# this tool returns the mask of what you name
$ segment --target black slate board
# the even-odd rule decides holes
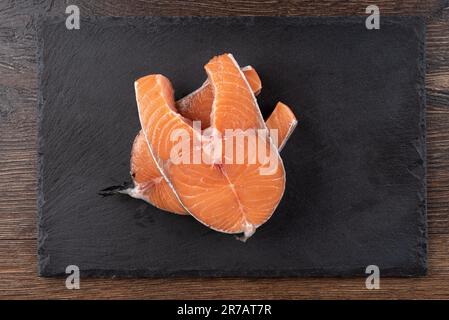
[[[424,47],[425,25],[419,18],[381,18],[381,30],[366,30],[363,18],[245,18],[93,18],[81,21],[81,30],[66,30],[63,19],[50,19],[42,23],[39,32],[40,88],[39,179],[39,274],[43,276],[63,275],[67,265],[78,265],[83,276],[300,276],[363,275],[367,265],[379,265],[382,275],[399,276],[423,275],[426,271],[426,224]],[[164,213],[145,203],[125,196],[100,197],[97,191],[129,179],[129,158],[132,141],[139,128],[133,83],[138,77],[151,73],[162,73],[172,80],[178,98],[198,87],[205,78],[203,66],[214,54],[232,52],[241,66],[252,64],[260,74],[264,86],[259,100],[264,116],[268,115],[278,99],[293,107],[300,123],[282,153],[287,173],[286,193],[274,216],[246,243],[238,242],[231,236],[211,231],[191,218]]]

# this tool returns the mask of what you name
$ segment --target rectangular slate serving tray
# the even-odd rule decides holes
[[[425,91],[425,23],[419,18],[382,18],[380,30],[366,30],[364,18],[276,18],[272,17],[208,18],[93,18],[82,20],[80,30],[66,30],[64,18],[46,19],[39,28],[39,153],[38,238],[39,272],[41,276],[63,275],[67,265],[78,265],[82,276],[248,276],[254,277],[303,276],[341,276],[364,275],[367,265],[379,265],[381,275],[396,276],[425,275],[426,266]],[[131,146],[139,126],[133,83],[135,79],[150,73],[162,73],[172,80],[178,98],[198,87],[205,79],[204,65],[213,55],[231,51],[241,66],[252,64],[259,73],[264,85],[259,100],[264,117],[268,116],[278,99],[291,106],[299,119],[299,125],[282,152],[287,174],[287,187],[283,200],[272,218],[246,243],[236,241],[232,236],[211,231],[190,217],[165,213],[141,201],[122,196],[100,197],[98,190],[129,180],[129,162]]]

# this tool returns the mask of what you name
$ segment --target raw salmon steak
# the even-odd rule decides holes
[[[163,177],[184,209],[202,223],[215,230],[227,233],[243,233],[245,239],[251,236],[257,228],[270,218],[282,197],[285,187],[285,173],[281,159],[264,123],[251,86],[231,54],[225,54],[214,58],[205,66],[209,83],[213,90],[214,97],[210,114],[211,126],[209,131],[212,136],[220,136],[222,146],[236,139],[241,131],[252,130],[258,133],[257,139],[252,144],[258,152],[256,161],[248,148],[243,148],[243,153],[231,155],[232,160],[238,157],[243,161],[229,161],[225,152],[213,152],[212,160],[207,163],[201,161],[197,163],[183,150],[179,156],[183,158],[187,157],[190,161],[177,163],[173,162],[173,151],[178,146],[171,135],[175,132],[182,132],[190,143],[187,149],[193,154],[194,140],[202,140],[202,131],[192,127],[192,122],[178,113],[174,99],[173,89],[168,79],[161,75],[151,75],[142,78],[135,82],[136,95],[142,129],[150,153]],[[226,134],[230,129],[233,134]]]
[[[243,234],[239,239],[245,241],[263,224],[270,218],[282,198],[285,187],[285,171],[279,153],[296,127],[297,121],[291,108],[279,101],[270,117],[264,122],[255,96],[261,91],[262,83],[255,69],[250,66],[240,68],[231,53],[212,58],[206,65],[207,80],[197,90],[175,102],[173,86],[165,76],[157,74],[137,79],[135,87],[141,129],[134,141],[131,154],[131,174],[134,186],[117,188],[113,187],[104,190],[128,194],[135,198],[142,199],[163,210],[184,215],[191,215],[200,222],[216,231],[233,234]]]

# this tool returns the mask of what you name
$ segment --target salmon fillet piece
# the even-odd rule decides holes
[[[201,125],[202,129],[208,128],[210,125],[210,121],[212,105],[214,98],[214,94],[213,89],[208,80],[206,80],[202,86],[183,98],[177,101],[176,105],[178,110],[181,115],[194,121],[201,121]],[[255,69],[251,66],[247,66],[242,69],[243,73],[255,95],[260,93],[262,86],[261,81]]]
[[[174,132],[182,132],[191,144],[187,150],[192,150],[196,140],[201,139],[201,132],[192,128],[191,121],[177,112],[172,87],[168,79],[161,75],[152,75],[141,78],[135,82],[136,95],[141,125],[150,153],[163,177],[184,209],[199,221],[215,230],[226,233],[244,233],[243,240],[249,238],[257,228],[270,218],[282,197],[285,187],[285,171],[277,150],[271,140],[250,86],[232,55],[225,54],[212,59],[205,67],[214,95],[211,113],[211,126],[214,133],[225,134],[222,141],[223,145],[235,139],[239,134],[227,135],[225,130],[234,129],[244,130],[251,129],[262,129],[255,143],[258,151],[262,150],[253,164],[252,159],[254,155],[246,147],[243,153],[244,162],[240,164],[234,162],[229,164],[222,153],[212,164],[200,163],[192,163],[190,152],[187,156],[185,151],[177,151],[182,157],[186,156],[191,161],[178,163],[173,162],[172,152],[177,146],[177,142],[172,138]],[[271,168],[273,158],[275,166]],[[263,169],[269,169],[262,174]]]
[[[288,106],[281,102],[278,102],[274,110],[268,119],[267,118],[266,124],[269,129],[276,129],[278,134],[278,141],[277,146],[279,151],[281,151],[285,145],[285,144],[296,127],[297,123],[297,119],[292,111]]]
[[[171,188],[160,172],[155,161],[151,155],[146,142],[144,134],[140,130],[134,141],[131,154],[131,174],[134,186],[121,191],[120,192],[145,201],[162,210],[183,215],[188,215],[187,211],[184,209]]]

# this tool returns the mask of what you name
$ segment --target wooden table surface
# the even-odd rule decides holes
[[[198,298],[223,299],[273,299],[328,298],[332,299],[367,298],[413,299],[418,298],[449,298],[449,99],[449,2],[440,0],[379,0],[374,3],[379,6],[381,15],[421,15],[427,18],[427,73],[426,78],[427,100],[428,223],[429,229],[428,276],[420,278],[381,278],[380,290],[366,290],[364,278],[229,279],[81,279],[81,290],[66,290],[64,279],[37,278],[36,255],[37,126],[36,117],[37,101],[36,44],[34,24],[44,15],[64,15],[66,6],[70,4],[79,5],[81,16],[94,15],[113,16],[136,15],[203,15],[207,16],[248,15],[287,15],[318,16],[365,15],[365,8],[374,1],[308,0],[304,1],[286,0],[217,0],[213,1],[175,0],[134,0],[58,1],[0,0],[0,298],[28,299],[49,298],[136,298],[185,299]]]

